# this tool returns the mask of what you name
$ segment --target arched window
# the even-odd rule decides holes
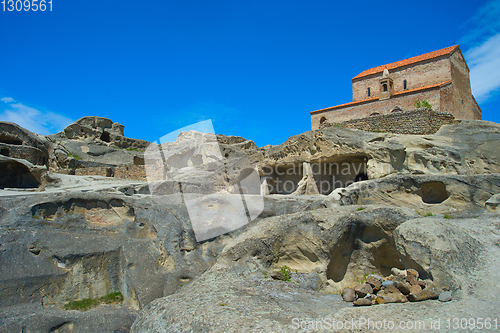
[[[322,123],[326,122],[327,118],[326,120],[326,117],[321,117],[320,120],[320,124],[324,124]]]
[[[388,89],[387,84],[383,84],[382,87],[383,87],[383,91],[386,92]]]
[[[372,96],[371,95],[371,90],[369,86],[367,90],[368,97]]]
[[[407,90],[407,80],[404,80],[403,82],[404,90]]]

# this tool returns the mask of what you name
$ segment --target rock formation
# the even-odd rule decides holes
[[[103,117],[83,117],[60,133],[44,138],[10,123],[0,123],[0,185],[0,332],[212,332],[242,331],[255,332],[321,331],[317,323],[346,322],[363,318],[392,320],[398,332],[400,322],[422,321],[427,325],[438,319],[445,330],[448,318],[496,318],[500,303],[494,295],[497,290],[500,216],[498,208],[500,189],[500,124],[471,120],[444,126],[434,135],[396,135],[333,127],[295,135],[279,146],[258,147],[245,138],[219,135],[211,138],[195,132],[182,132],[176,141],[158,146],[123,136],[123,126]],[[228,233],[198,241],[184,199],[172,201],[172,194],[216,192],[238,193],[246,199],[247,214],[251,215],[251,197],[263,195],[261,213],[249,223]],[[162,148],[165,164],[155,170],[162,176],[149,184],[144,178],[118,177],[123,171],[148,173],[148,149]],[[253,164],[258,181],[256,186],[241,186]],[[188,146],[190,139],[209,145],[211,149]],[[111,295],[119,294],[118,301],[105,301]],[[165,195],[168,200],[159,200],[150,194]],[[369,307],[370,303],[394,303]],[[344,326],[337,331],[350,331]]]

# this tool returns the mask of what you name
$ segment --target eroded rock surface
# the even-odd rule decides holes
[[[260,186],[241,188],[240,195],[264,195],[262,213],[249,224],[226,234],[197,242],[186,206],[182,200],[153,200],[150,194],[167,194],[175,187],[167,181],[153,188],[146,181],[112,178],[120,167],[133,166],[144,170],[146,142],[123,137],[123,126],[106,118],[86,117],[46,140],[11,126],[3,137],[3,145],[20,146],[26,144],[48,154],[48,167],[15,156],[0,156],[0,293],[0,332],[127,332],[167,332],[237,331],[262,332],[314,331],[305,323],[326,318],[344,321],[363,318],[400,320],[444,321],[456,312],[465,318],[495,318],[500,307],[495,288],[500,271],[500,216],[497,209],[500,190],[500,152],[496,145],[500,138],[500,124],[472,120],[445,126],[434,135],[400,135],[335,128],[306,132],[291,138],[279,146],[256,147],[253,142],[240,137],[217,135],[211,142],[210,149],[188,148],[188,139],[205,140],[199,133],[183,132],[176,142],[161,144],[168,152],[168,176],[184,183],[180,193],[209,193],[220,187],[229,192],[255,164]],[[72,300],[95,299],[120,291],[124,303],[101,305],[88,311],[64,310],[63,306]],[[448,286],[453,297],[415,303],[405,302],[409,296],[426,300],[433,286]],[[52,173],[51,170],[94,168],[103,176],[78,176]],[[357,295],[360,304],[385,303],[367,308],[342,301],[341,292],[351,299]],[[381,282],[377,276],[391,276],[394,280]]]

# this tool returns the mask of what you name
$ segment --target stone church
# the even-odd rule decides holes
[[[404,111],[414,109],[417,101],[425,100],[431,105],[433,110],[453,115],[457,119],[481,119],[481,110],[471,92],[468,66],[458,45],[457,45],[403,60],[365,70],[352,79],[353,101],[348,103],[310,112],[312,129],[318,129],[321,123],[341,123],[349,120]]]

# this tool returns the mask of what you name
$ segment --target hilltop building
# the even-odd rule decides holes
[[[458,45],[456,45],[418,56],[365,70],[352,79],[353,102],[310,112],[312,129],[318,129],[322,123],[327,122],[333,124],[361,118],[415,109],[415,102],[424,100],[430,104],[434,111],[451,114],[457,119],[481,119],[481,110],[471,92],[468,66]]]

